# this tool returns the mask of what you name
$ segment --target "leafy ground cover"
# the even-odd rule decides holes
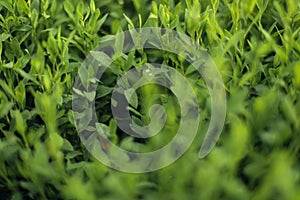
[[[140,0],[127,1],[99,0],[85,1],[81,0],[30,0],[0,0],[0,176],[0,199],[189,199],[300,199],[300,42],[300,0],[234,0],[230,1],[220,0],[179,1],[169,0],[146,1]],[[88,54],[100,43],[115,33],[135,27],[163,27],[186,33],[209,52],[222,74],[227,94],[227,114],[225,126],[216,147],[206,158],[198,160],[198,151],[209,122],[210,110],[209,95],[200,74],[190,70],[184,61],[175,55],[153,51],[137,51],[117,60],[112,70],[107,71],[96,94],[98,118],[112,140],[122,147],[133,150],[161,147],[172,137],[177,128],[178,105],[175,98],[165,89],[155,85],[140,87],[136,109],[132,109],[133,118],[141,124],[148,124],[147,110],[155,102],[161,103],[167,108],[169,116],[161,137],[148,141],[138,141],[126,136],[117,128],[110,109],[110,94],[117,79],[128,71],[132,65],[139,66],[149,61],[165,63],[173,67],[187,78],[196,91],[201,109],[201,119],[199,133],[193,144],[181,158],[171,165],[158,171],[144,174],[132,174],[119,172],[103,165],[90,155],[82,144],[75,128],[72,112],[72,89],[79,67]]]

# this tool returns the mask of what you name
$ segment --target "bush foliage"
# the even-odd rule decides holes
[[[95,0],[86,1],[80,0],[0,0],[0,168],[0,199],[147,199],[273,199],[299,199],[300,195],[300,15],[300,0],[228,0],[161,0],[151,1],[135,0],[131,1]],[[97,89],[96,97],[100,123],[106,127],[107,133],[116,143],[126,148],[136,150],[145,148],[147,141],[140,142],[126,136],[117,128],[110,111],[110,94],[117,79],[128,71],[132,65],[139,66],[149,61],[160,61],[173,67],[188,79],[196,91],[201,109],[201,119],[199,133],[194,143],[181,158],[171,165],[158,171],[144,174],[129,174],[116,171],[103,165],[90,155],[81,143],[74,125],[72,111],[72,89],[79,67],[87,55],[100,43],[116,33],[136,27],[163,27],[186,33],[209,52],[222,74],[226,88],[228,105],[226,122],[221,137],[213,151],[206,158],[199,160],[197,154],[209,122],[210,111],[209,95],[200,74],[193,71],[177,56],[167,53],[141,51],[130,53],[125,57],[116,61],[114,68],[105,73],[102,86]],[[141,123],[147,123],[147,109],[156,101],[162,102],[168,109],[168,119],[164,133],[168,136],[148,141],[155,149],[171,137],[177,127],[176,120],[176,100],[163,88],[150,84],[139,91],[138,109],[133,110],[134,117]]]

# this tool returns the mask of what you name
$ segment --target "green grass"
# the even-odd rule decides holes
[[[182,199],[253,199],[257,200],[274,199],[284,199],[289,200],[300,199],[300,30],[300,0],[228,0],[180,0],[133,1],[93,0],[89,1],[77,0],[30,0],[0,0],[0,193],[1,199]],[[117,79],[126,73],[132,65],[139,66],[148,62],[160,62],[172,66],[187,78],[196,91],[201,112],[201,120],[198,135],[189,150],[178,160],[171,165],[158,171],[142,174],[131,174],[119,172],[105,166],[90,155],[80,141],[74,124],[72,112],[72,89],[79,67],[88,54],[102,41],[119,32],[136,27],[157,27],[168,28],[185,33],[199,43],[211,56],[221,72],[227,92],[227,118],[222,134],[215,148],[206,158],[198,160],[198,152],[209,122],[210,112],[209,94],[201,75],[191,70],[181,58],[168,52],[148,51],[137,51],[116,60],[112,68],[105,73],[96,95],[99,122],[106,128],[108,136],[118,145],[134,151],[154,149],[166,144],[177,129],[178,105],[175,98],[164,88],[154,85],[148,85],[139,89],[137,109],[131,113],[139,124],[147,124],[149,120],[147,113],[151,105],[156,102],[162,103],[168,110],[169,115],[166,126],[161,137],[141,143],[133,140],[117,129],[110,108],[110,95]]]

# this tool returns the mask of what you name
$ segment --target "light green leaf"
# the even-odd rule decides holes
[[[125,89],[124,94],[125,96],[130,105],[134,107],[135,108],[139,107],[138,106],[138,99],[137,95],[135,91],[135,89],[131,88],[126,90]]]

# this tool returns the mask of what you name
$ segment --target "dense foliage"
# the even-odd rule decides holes
[[[300,36],[300,0],[195,0],[118,1],[110,0],[0,0],[0,199],[156,199],[299,199],[300,195]],[[115,171],[103,165],[90,155],[80,141],[74,125],[72,111],[72,88],[80,65],[92,49],[115,33],[135,27],[168,27],[187,34],[209,52],[221,72],[226,88],[228,105],[226,122],[221,137],[213,151],[206,158],[199,160],[197,155],[209,122],[210,110],[209,94],[200,74],[192,71],[182,59],[170,53],[140,51],[131,53],[116,62],[114,68],[106,73],[96,95],[99,122],[105,126],[108,134],[118,145],[128,149],[137,150],[163,146],[177,129],[177,101],[168,91],[155,85],[147,85],[139,90],[136,108],[132,108],[133,118],[141,123],[147,124],[147,109],[155,102],[163,103],[166,107],[169,115],[163,136],[149,141],[137,141],[125,135],[117,128],[110,109],[110,95],[116,80],[132,66],[138,66],[149,61],[159,61],[175,68],[187,78],[197,93],[201,114],[200,129],[195,142],[181,158],[168,167],[158,171],[144,174],[131,174]]]

